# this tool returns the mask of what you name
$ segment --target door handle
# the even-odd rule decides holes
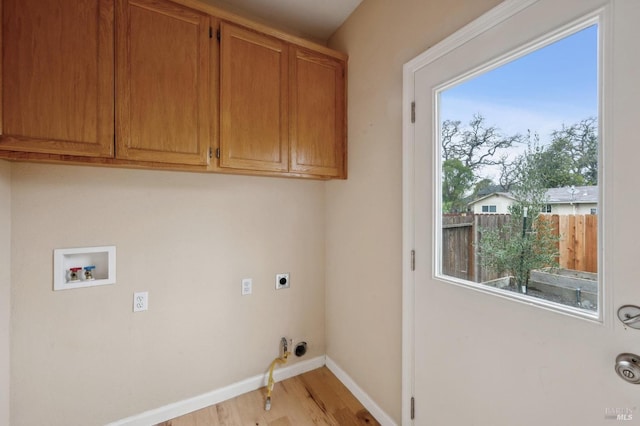
[[[633,324],[639,321],[640,321],[640,314],[638,315],[632,316],[623,320],[622,322],[626,325],[632,326],[630,325]]]
[[[624,305],[617,310],[617,315],[621,322],[626,326],[636,329],[640,329],[640,307],[632,305]]]
[[[617,356],[616,360],[615,369],[616,373],[624,380],[629,383],[636,384],[640,384],[640,356],[634,354],[628,353],[624,353]]]

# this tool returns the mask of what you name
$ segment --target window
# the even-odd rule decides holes
[[[598,23],[594,19],[513,53],[508,57],[447,83],[435,90],[439,129],[440,208],[442,216],[438,227],[440,251],[438,276],[505,294],[541,300],[546,304],[557,304],[588,312],[598,312],[598,287],[597,208],[591,209],[591,215],[576,210],[573,197],[598,193],[599,158],[598,53]],[[500,195],[500,215],[464,215],[456,213],[490,193]],[[578,276],[585,282],[578,293],[566,275]],[[497,205],[482,204],[481,213],[497,213]],[[584,258],[576,259],[578,251]]]
[[[596,215],[597,213],[597,208],[591,208],[590,210],[590,214],[592,215]]]

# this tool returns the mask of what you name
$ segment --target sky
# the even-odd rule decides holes
[[[512,135],[516,133],[526,134],[527,130],[538,133],[542,143],[548,142],[551,131],[562,128],[562,124],[571,125],[589,117],[598,117],[598,42],[597,25],[593,25],[525,56],[461,83],[440,93],[440,120],[459,120],[467,124],[476,112],[485,116],[486,124],[498,127],[503,134]]]

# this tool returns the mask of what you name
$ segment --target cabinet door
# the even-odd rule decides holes
[[[205,14],[164,0],[117,0],[117,21],[116,120],[116,158],[123,159],[183,164],[208,164],[211,141],[211,59],[210,18]]]
[[[114,120],[113,105],[114,75],[113,25],[114,19],[113,0],[2,0],[2,8],[1,121],[0,149],[7,150],[72,155],[113,156],[113,128]]]
[[[345,168],[346,155],[345,128],[346,123],[344,62],[300,47],[292,47],[290,72],[291,94],[291,123],[290,127],[291,161],[290,171],[329,177],[346,177]]]
[[[269,171],[288,171],[288,97],[287,88],[288,50],[286,44],[282,41],[235,26],[225,23],[221,23],[221,80],[220,99],[221,103],[220,166],[239,169]]]

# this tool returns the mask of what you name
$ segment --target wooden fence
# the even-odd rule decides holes
[[[556,235],[560,235],[560,240],[558,244],[558,250],[560,254],[558,262],[562,268],[580,271],[598,273],[598,257],[597,253],[598,239],[598,224],[597,215],[551,215]]]
[[[481,236],[480,229],[495,229],[500,227],[510,220],[510,215],[498,214],[445,214],[442,219],[442,274],[476,282],[483,282],[498,278],[496,273],[481,266],[478,247]],[[552,222],[555,235],[560,237],[557,246],[559,255],[558,262],[560,267],[580,271],[597,273],[597,215],[546,215],[545,217]]]

